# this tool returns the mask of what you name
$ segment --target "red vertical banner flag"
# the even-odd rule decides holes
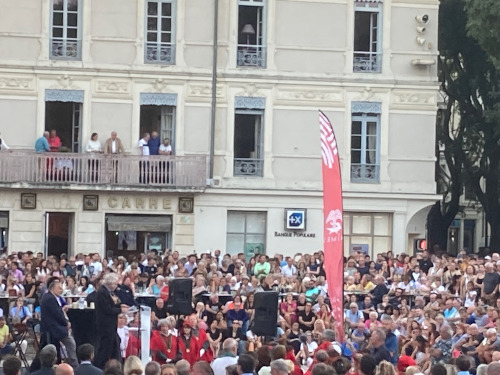
[[[319,118],[322,162],[323,192],[324,230],[324,266],[328,287],[328,293],[333,315],[337,323],[337,330],[339,335],[338,340],[342,340],[344,335],[343,328],[343,289],[344,285],[343,276],[343,212],[342,189],[341,175],[337,143],[331,122],[323,112],[319,111]]]

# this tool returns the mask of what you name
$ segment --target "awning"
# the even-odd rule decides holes
[[[49,89],[45,89],[45,102],[69,102],[84,103],[84,90],[69,90]]]
[[[159,232],[171,232],[172,228],[172,220],[170,216],[136,216],[129,215],[125,216],[107,216],[108,231],[136,231]]]
[[[8,214],[6,213],[0,213],[0,228],[8,228],[9,226]]]

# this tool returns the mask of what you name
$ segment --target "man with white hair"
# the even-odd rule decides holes
[[[98,343],[95,359],[95,366],[102,369],[109,359],[116,359],[121,361],[121,355],[119,342],[119,338],[117,332],[117,317],[122,311],[121,302],[114,292],[118,285],[118,275],[115,273],[109,273],[104,276],[102,285],[98,290],[96,294],[95,308],[96,326],[96,332],[97,336],[95,342]]]
[[[492,263],[488,261],[485,265],[485,270],[486,272],[483,281],[481,285],[481,295],[488,301],[488,305],[495,306],[500,280],[500,275],[496,272]]]
[[[440,363],[447,364],[451,358],[452,352],[452,342],[451,338],[453,334],[452,328],[448,325],[443,325],[440,330],[441,339],[435,343],[432,347],[430,351],[432,365]]]
[[[285,360],[283,359],[278,359],[276,360],[275,360],[270,363],[271,371],[271,375],[288,375],[289,373],[289,369],[287,364]]]
[[[238,360],[237,352],[238,348],[238,342],[233,338],[227,338],[222,345],[222,350],[218,358],[212,362],[211,367],[215,375],[226,375],[226,366],[236,365]]]
[[[491,363],[492,359],[493,352],[500,350],[500,339],[495,328],[490,328],[484,333],[484,337],[488,340],[481,350],[478,350],[478,356],[480,360],[486,363]]]

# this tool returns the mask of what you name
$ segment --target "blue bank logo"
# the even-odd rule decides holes
[[[288,211],[287,214],[287,225],[288,229],[305,229],[305,212],[303,211]]]

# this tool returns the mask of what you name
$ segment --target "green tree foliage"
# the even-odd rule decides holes
[[[491,227],[490,247],[495,250],[500,250],[500,215],[499,192],[500,144],[500,106],[499,73],[490,56],[475,38],[472,33],[468,33],[467,26],[475,24],[472,20],[476,15],[471,8],[465,8],[477,0],[442,0],[440,5],[439,48],[441,54],[439,60],[439,77],[443,91],[448,97],[447,107],[443,116],[449,120],[455,107],[459,117],[453,128],[448,127],[445,120],[438,137],[446,146],[446,157],[451,174],[455,173],[452,183],[457,185],[453,189],[462,188],[464,182],[471,186],[485,211],[486,218]],[[461,174],[456,171],[460,164],[463,166]]]
[[[488,54],[497,67],[500,66],[500,1],[496,0],[466,0],[466,10],[469,15],[467,22],[467,29],[469,33],[481,46]]]

